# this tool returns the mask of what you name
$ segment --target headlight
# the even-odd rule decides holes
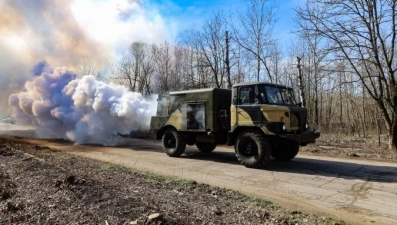
[[[282,131],[286,131],[286,125],[284,123],[281,128],[282,128]]]
[[[308,130],[310,128],[308,122],[305,122],[305,130]]]

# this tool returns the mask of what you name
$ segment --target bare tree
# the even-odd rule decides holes
[[[112,80],[119,84],[124,85],[128,87],[130,91],[135,91],[139,92],[143,94],[151,94],[151,89],[150,85],[152,80],[153,68],[152,57],[148,45],[142,42],[135,42],[130,45],[128,53],[124,56],[114,65],[112,73],[113,73]]]
[[[213,77],[214,83],[216,87],[222,87],[225,79],[227,70],[225,59],[226,61],[226,43],[225,38],[226,30],[225,28],[226,24],[226,20],[222,12],[218,11],[219,12],[215,12],[213,18],[205,21],[202,32],[201,31],[197,37],[199,39],[197,40],[200,47],[200,52],[205,60],[203,61],[203,65],[211,70]]]
[[[95,75],[97,73],[97,69],[95,64],[92,59],[85,59],[79,67],[80,73],[83,75]]]
[[[310,114],[314,115],[314,122],[316,126],[320,124],[320,106],[319,102],[320,98],[321,86],[320,84],[323,83],[323,78],[327,75],[328,72],[323,70],[328,66],[326,60],[330,53],[328,50],[328,40],[319,33],[313,31],[313,27],[317,26],[312,23],[319,23],[319,21],[312,21],[308,22],[302,15],[302,14],[298,12],[296,18],[297,32],[307,48],[304,54],[305,56],[307,64],[305,66],[307,74],[307,78],[306,89],[308,91],[309,107]],[[318,11],[313,11],[312,13],[317,15],[322,12]],[[306,4],[310,4],[308,1]]]
[[[268,0],[249,0],[247,3],[247,7],[244,12],[239,12],[240,22],[241,23],[237,24],[238,28],[234,28],[234,32],[233,39],[252,56],[256,63],[256,80],[259,81],[263,65],[265,73],[271,82],[273,81],[268,60],[270,59],[270,46],[275,43],[272,33],[275,22],[275,11],[276,9],[274,5],[269,5]]]
[[[143,60],[145,56],[145,44],[141,42],[133,42],[130,47],[130,51],[132,62],[132,77],[129,79],[133,82],[131,82],[131,90],[134,91],[143,91],[141,90],[137,90],[137,85],[139,85],[139,78],[141,77]]]
[[[182,57],[182,52],[178,51],[176,47],[171,45],[167,42],[159,46],[153,45],[152,46],[153,62],[155,66],[156,79],[157,83],[156,82],[157,89],[160,93],[167,92],[175,90],[179,90],[183,88],[183,79],[181,76],[182,67],[181,64]]]
[[[282,76],[280,71],[281,69],[281,62],[282,58],[281,55],[281,51],[277,42],[275,41],[274,40],[272,44],[271,42],[268,50],[269,52],[269,70],[272,75],[273,76],[274,76],[273,82],[281,84],[281,76]]]
[[[142,70],[139,80],[139,92],[145,95],[149,95],[152,94],[152,82],[154,78],[153,76],[154,74],[154,69],[155,69],[153,61],[153,56],[151,55],[151,51],[149,50],[149,46],[145,45],[145,51],[146,53],[143,58],[141,64],[141,72]]]
[[[126,86],[130,91],[134,91],[133,86],[134,88],[133,73],[133,61],[132,57],[129,53],[125,55],[118,61],[112,66],[112,73],[111,80],[118,84]]]
[[[180,34],[179,39],[179,47],[183,49],[184,53],[184,62],[185,62],[183,67],[184,73],[185,87],[186,89],[190,89],[199,88],[198,85],[197,59],[199,48],[196,40],[198,39],[196,37],[197,31],[191,30],[185,30]]]
[[[226,28],[227,20],[221,11],[216,11],[211,19],[206,20],[200,31],[194,30],[188,30],[184,31],[181,40],[181,44],[188,50],[190,59],[189,63],[190,67],[189,80],[191,87],[201,88],[208,87],[218,87],[231,86],[231,79],[228,75],[227,70],[228,69],[227,62]]]
[[[333,44],[327,49],[336,53],[337,59],[346,60],[349,66],[359,78],[369,95],[376,101],[384,120],[389,136],[389,147],[397,150],[397,86],[396,77],[397,63],[395,55],[396,53],[396,43],[397,27],[396,22],[397,0],[376,0],[372,1],[366,0],[334,0],[330,1],[314,0],[309,0],[309,4],[304,7],[298,9],[301,18],[312,25],[308,31],[311,33],[316,33],[329,40]]]

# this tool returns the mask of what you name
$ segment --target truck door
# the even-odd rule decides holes
[[[260,122],[260,106],[258,103],[257,98],[255,92],[255,87],[253,86],[242,86],[244,87],[239,87],[238,92],[237,112],[237,116],[236,121],[238,125],[251,125],[259,124]]]

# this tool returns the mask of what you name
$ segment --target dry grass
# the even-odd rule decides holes
[[[369,135],[366,137],[361,137],[357,135],[347,135],[343,133],[322,133],[320,137],[315,144],[306,146],[302,148],[302,152],[317,155],[322,155],[340,157],[348,157],[369,159],[387,161],[397,161],[397,151],[392,150],[388,149],[388,139],[387,135],[381,135],[379,139],[376,134]]]
[[[322,133],[320,137],[317,141],[319,144],[335,146],[350,147],[357,147],[376,148],[380,148],[387,149],[388,147],[388,139],[387,135],[381,135],[380,138],[375,134],[368,135],[365,137],[360,136],[356,135],[349,135],[342,133]]]

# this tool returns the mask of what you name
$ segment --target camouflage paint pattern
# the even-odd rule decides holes
[[[287,132],[291,132],[299,130],[299,121],[296,115],[291,112],[291,108],[287,106],[273,105],[262,104],[257,106],[258,110],[255,112],[253,112],[255,115],[248,111],[244,110],[241,106],[237,105],[231,105],[231,123],[232,131],[240,126],[258,126],[262,129],[265,134],[270,135],[277,135],[271,131],[264,125],[272,122],[282,122],[286,124]],[[260,121],[252,118],[257,117],[256,114],[259,114]]]
[[[217,132],[221,131],[223,127],[219,124],[218,115],[220,109],[229,109],[231,98],[231,91],[227,89],[212,88],[208,89],[203,89],[183,91],[172,92],[166,97],[166,101],[162,100],[158,100],[158,107],[160,107],[164,110],[157,111],[157,115],[151,119],[151,130],[159,130],[168,125],[172,126],[179,131],[190,131],[195,132],[199,131],[204,132],[210,131]],[[188,122],[191,120],[198,122],[195,119],[199,120],[200,126],[195,128],[189,127]],[[199,108],[199,111],[192,112],[192,108]],[[191,118],[194,117],[200,117],[200,119],[196,118]],[[165,107],[160,104],[166,104]],[[200,112],[200,116],[196,115]],[[163,109],[167,107],[167,110]]]

